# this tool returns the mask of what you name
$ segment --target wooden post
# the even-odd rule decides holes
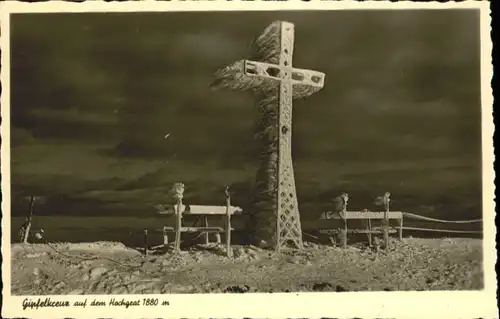
[[[146,229],[144,229],[144,255],[147,256],[148,254],[148,238],[147,240],[148,234],[148,230]]]
[[[402,241],[403,237],[403,216],[401,216],[399,223],[399,240]]]
[[[380,248],[380,241],[379,236],[375,236],[374,240],[375,242],[375,248],[377,253],[379,252]]]
[[[389,206],[390,198],[390,193],[387,192],[384,196],[384,204],[385,208],[384,219],[385,224],[384,231],[384,237],[385,249],[388,250],[389,248],[389,216],[390,204]]]
[[[231,216],[230,211],[231,203],[230,199],[229,186],[226,186],[225,192],[226,198],[226,242],[227,256],[229,259],[232,255],[231,242]]]
[[[181,212],[182,206],[182,200],[178,199],[177,205],[175,210],[176,212],[176,222],[175,233],[176,231],[175,238],[175,251],[178,252],[180,251],[181,232],[182,222],[182,210]]]
[[[347,246],[348,228],[347,213],[347,209],[348,201],[349,197],[347,193],[343,193],[341,196],[343,201],[342,210],[344,221],[344,233],[345,233],[343,237],[343,247],[345,250]]]
[[[336,247],[336,243],[335,236],[329,236],[329,240],[330,244],[334,247]]]
[[[205,232],[204,235],[204,240],[206,245],[210,244],[209,243],[209,232]],[[208,216],[205,215],[204,218],[204,227],[208,227]]]
[[[23,243],[27,244],[31,227],[32,221],[32,217],[35,206],[35,196],[31,196],[30,199],[30,205],[27,217],[26,218],[24,226],[24,232],[22,240]]]
[[[168,248],[168,242],[169,244],[168,235],[167,228],[165,225],[163,228],[163,248],[165,252]]]
[[[372,245],[372,235],[371,231],[372,231],[371,219],[369,217],[368,220],[368,231],[369,231],[368,235],[368,239],[369,247],[373,246]]]
[[[176,199],[177,203],[175,210],[176,219],[175,234],[175,245],[174,250],[177,252],[181,251],[180,250],[181,235],[182,221],[182,204],[183,194],[185,190],[185,185],[182,183],[174,183],[171,192],[173,192],[174,198]]]
[[[344,217],[344,230],[343,243],[343,247],[345,250],[347,246],[347,242],[348,230],[347,219],[345,215]]]
[[[385,227],[384,228],[384,238],[385,248],[388,249],[389,245],[389,226],[388,211],[385,211],[384,218]]]

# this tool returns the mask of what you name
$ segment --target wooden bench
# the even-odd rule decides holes
[[[372,246],[372,234],[384,234],[387,230],[387,233],[399,233],[399,239],[402,239],[403,221],[403,212],[395,211],[383,212],[374,212],[366,210],[362,211],[327,212],[322,213],[320,220],[344,220],[344,228],[342,229],[323,228],[319,230],[320,233],[332,235],[335,234],[346,233],[343,237],[343,247],[346,247],[348,234],[358,234],[363,233],[368,235],[369,246]],[[361,220],[366,221],[366,229],[348,229],[348,220]],[[371,220],[384,220],[386,225],[382,227],[372,227]],[[389,220],[394,219],[399,221],[398,231],[389,227]]]
[[[166,208],[160,209],[159,214],[164,215],[176,215],[176,227],[170,227],[166,226],[163,228],[164,246],[168,245],[168,232],[175,232],[175,239],[174,246],[175,251],[180,251],[180,241],[181,233],[201,233],[205,235],[205,243],[209,244],[209,234],[211,233],[215,234],[217,243],[221,243],[220,233],[225,233],[226,235],[227,254],[231,257],[232,251],[230,247],[231,241],[231,231],[235,229],[231,227],[231,217],[242,213],[242,209],[239,207],[230,205],[230,199],[228,189],[226,189],[226,206],[192,205],[184,205],[181,200],[174,206]],[[182,225],[182,220],[184,216],[189,216],[191,215],[203,218],[203,226],[199,227],[195,226],[191,226],[187,227]],[[225,216],[225,227],[210,227],[208,224],[208,216]]]
[[[184,226],[179,229],[181,233],[205,233],[205,244],[209,243],[208,235],[211,233],[215,234],[217,243],[221,243],[221,238],[220,233],[225,233],[225,227],[198,227],[190,226],[186,227]],[[165,226],[163,229],[159,229],[156,231],[161,231],[163,234],[163,245],[166,246],[169,244],[169,240],[168,233],[175,233],[176,231],[174,227]],[[234,228],[231,228],[231,231],[234,231]]]

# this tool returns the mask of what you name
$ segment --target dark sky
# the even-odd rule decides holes
[[[48,196],[51,213],[96,213],[139,212],[165,200],[165,193],[174,182],[182,181],[192,188],[186,195],[194,201],[220,202],[223,184],[232,183],[240,201],[245,203],[255,173],[256,157],[252,131],[256,114],[250,94],[226,91],[210,92],[213,71],[250,54],[249,43],[273,20],[286,20],[296,24],[294,66],[323,71],[327,75],[324,89],[309,98],[294,102],[294,154],[298,194],[303,209],[321,210],[328,198],[341,191],[359,192],[359,196],[377,196],[388,189],[406,200],[407,207],[438,206],[444,202],[467,197],[467,203],[477,208],[480,204],[480,160],[479,12],[474,10],[369,11],[158,13],[14,14],[11,20],[11,46],[12,182],[14,195],[35,193]]]

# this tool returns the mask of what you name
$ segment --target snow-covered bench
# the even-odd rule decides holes
[[[333,235],[342,233],[342,245],[345,247],[347,243],[347,234],[367,234],[370,247],[372,244],[372,234],[383,234],[385,230],[385,226],[379,227],[372,227],[371,220],[385,220],[387,215],[387,220],[395,219],[399,221],[399,225],[397,229],[389,228],[387,233],[398,233],[400,239],[402,238],[403,222],[403,212],[397,211],[382,212],[375,212],[366,210],[362,211],[329,212],[322,213],[320,220],[344,220],[344,225],[343,229],[328,227],[321,228],[319,232],[323,234]],[[365,229],[348,229],[348,220],[363,220],[365,223]]]
[[[169,207],[161,206],[157,206],[160,215],[174,215],[177,217],[175,227],[171,227],[167,226],[163,227],[164,246],[168,245],[168,232],[175,232],[175,239],[174,246],[176,251],[180,251],[180,243],[181,233],[191,233],[195,232],[200,233],[204,233],[205,237],[205,243],[209,244],[209,234],[211,233],[215,234],[217,243],[221,243],[220,233],[226,233],[226,242],[228,255],[231,255],[230,243],[231,245],[231,231],[235,229],[231,227],[231,217],[242,213],[242,209],[239,207],[230,205],[230,197],[227,187],[226,190],[226,206],[196,205],[186,205],[182,203],[182,197],[178,199],[178,203]],[[182,220],[184,216],[197,216],[203,218],[203,226],[182,226]],[[225,216],[225,223],[224,227],[212,227],[208,225],[208,216]]]

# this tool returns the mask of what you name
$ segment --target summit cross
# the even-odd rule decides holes
[[[292,118],[292,100],[309,96],[322,89],[325,81],[325,74],[317,71],[295,68],[292,65],[294,45],[294,26],[291,22],[275,21],[267,27],[261,35],[254,41],[251,59],[238,61],[217,72],[211,87],[215,89],[220,87],[238,90],[248,90],[254,93],[259,111],[258,125],[261,151],[259,169],[257,173],[254,206],[252,213],[254,232],[258,240],[268,246],[274,246],[277,251],[291,244],[299,249],[303,247],[301,224],[293,169],[291,148]]]

